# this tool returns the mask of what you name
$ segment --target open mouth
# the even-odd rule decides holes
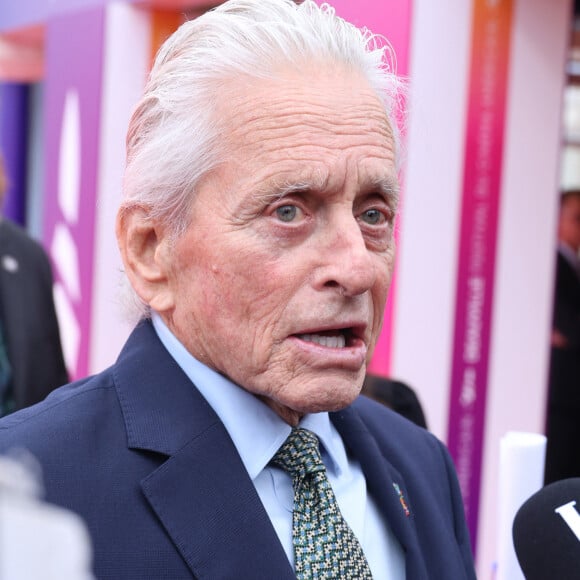
[[[353,346],[357,338],[353,328],[335,329],[337,330],[320,331],[315,333],[299,334],[295,336],[304,341],[314,343],[329,348],[343,348]]]

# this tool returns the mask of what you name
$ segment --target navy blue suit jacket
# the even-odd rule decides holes
[[[144,321],[134,330],[115,365],[100,374],[54,391],[44,402],[0,420],[0,453],[12,447],[27,447],[43,465],[46,499],[79,513],[88,524],[95,553],[95,573],[99,579],[123,580],[204,579],[292,579],[294,574],[259,497],[222,422],[163,347],[150,323]],[[368,488],[405,551],[407,580],[456,580],[475,578],[459,489],[451,462],[443,445],[435,437],[379,404],[361,396],[351,407],[330,415],[348,450],[359,461],[366,476]]]

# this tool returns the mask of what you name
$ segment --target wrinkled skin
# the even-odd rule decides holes
[[[233,86],[219,112],[229,144],[227,162],[208,175],[196,192],[189,229],[173,244],[160,226],[146,225],[137,209],[118,223],[120,245],[131,282],[143,300],[160,313],[169,328],[194,356],[269,404],[288,424],[296,424],[304,413],[340,409],[351,403],[360,391],[366,367],[379,334],[394,261],[393,225],[398,190],[392,132],[380,100],[363,79],[342,69],[325,75],[317,72],[286,73],[276,80],[231,81]]]

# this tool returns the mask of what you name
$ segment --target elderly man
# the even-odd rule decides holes
[[[92,533],[97,578],[206,579],[363,578],[460,580],[475,577],[459,491],[450,458],[440,441],[383,406],[358,396],[379,331],[394,261],[393,225],[397,202],[397,145],[393,117],[398,88],[396,77],[388,71],[379,39],[360,31],[308,0],[299,6],[289,0],[232,0],[184,25],[163,45],[129,127],[123,203],[118,215],[117,234],[126,272],[143,316],[114,366],[100,374],[59,390],[40,405],[1,423],[0,444],[27,446],[43,465],[48,499],[82,514]]]

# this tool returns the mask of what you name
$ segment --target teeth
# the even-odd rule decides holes
[[[300,338],[305,341],[315,343],[325,347],[334,348],[344,348],[346,344],[346,340],[344,335],[329,336],[314,334],[305,334],[300,336]]]

